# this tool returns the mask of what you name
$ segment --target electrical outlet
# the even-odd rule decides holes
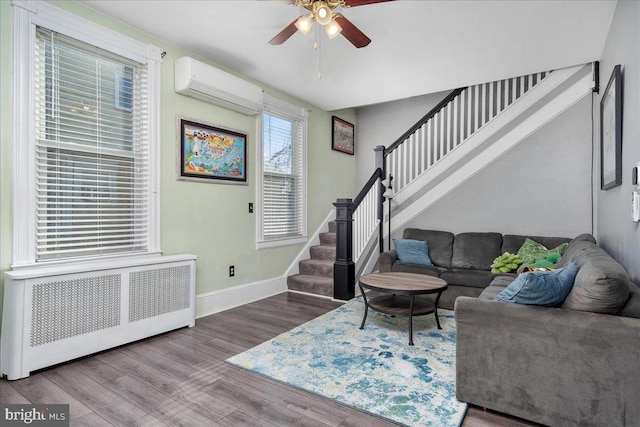
[[[248,205],[248,209],[249,213],[253,213],[254,211],[253,203],[249,203]]]
[[[232,264],[232,266],[229,266],[229,277],[234,277],[235,273],[235,268]]]

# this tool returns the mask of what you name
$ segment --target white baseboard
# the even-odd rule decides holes
[[[222,290],[201,294],[196,296],[196,318],[202,317],[253,302],[287,291],[286,277],[280,276],[274,278],[224,289]]]

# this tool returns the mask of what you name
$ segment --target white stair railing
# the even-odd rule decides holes
[[[394,177],[394,191],[399,192],[423,173],[463,143],[471,136],[542,81],[551,72],[544,72],[519,77],[486,83],[459,89],[453,92],[417,124],[385,150],[386,166],[386,173]]]
[[[380,193],[378,185],[372,185],[368,190],[366,194],[360,203],[355,209],[353,213],[353,227],[352,231],[353,235],[353,260],[357,263],[369,242],[379,229],[378,209]]]

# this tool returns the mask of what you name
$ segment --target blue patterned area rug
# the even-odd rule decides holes
[[[390,317],[370,309],[364,330],[359,330],[364,308],[362,300],[358,298],[332,311],[260,345],[228,359],[227,362],[364,411],[407,426],[460,426],[468,405],[455,398],[455,355],[456,335],[453,311],[438,310],[442,330],[437,330],[434,315],[414,317],[414,347],[408,346],[407,317]]]

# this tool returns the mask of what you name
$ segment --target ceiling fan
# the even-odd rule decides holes
[[[358,49],[367,46],[371,41],[368,37],[346,18],[342,14],[333,12],[338,7],[352,7],[384,2],[392,0],[292,0],[291,3],[297,6],[302,6],[310,12],[308,14],[300,16],[269,41],[269,44],[276,45],[280,45],[290,38],[297,30],[306,35],[311,30],[314,21],[323,26],[329,38],[333,38],[341,34]]]

